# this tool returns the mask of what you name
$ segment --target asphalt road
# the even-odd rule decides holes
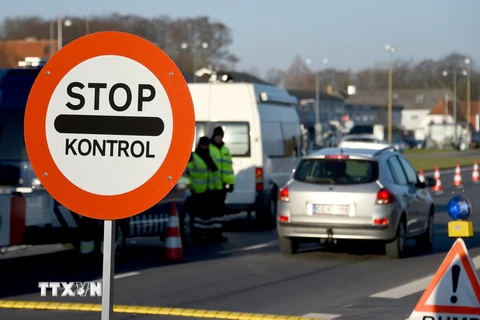
[[[227,235],[231,239],[228,243],[195,248],[186,252],[186,262],[179,264],[168,264],[163,258],[162,246],[158,239],[143,239],[130,241],[124,258],[116,262],[116,278],[114,285],[114,304],[120,304],[202,309],[315,317],[323,318],[384,320],[389,319],[407,319],[429,281],[419,284],[414,281],[434,274],[454,241],[447,236],[447,221],[446,204],[453,194],[462,193],[471,200],[474,208],[480,206],[479,185],[473,185],[470,181],[471,172],[467,167],[462,174],[465,187],[461,189],[452,188],[453,170],[443,172],[441,176],[444,194],[434,196],[437,208],[435,219],[435,240],[433,252],[429,254],[420,254],[411,243],[407,259],[393,260],[385,257],[379,249],[361,244],[331,247],[313,246],[305,247],[303,252],[290,257],[282,256],[278,250],[275,231],[266,232],[256,230],[254,222],[243,219],[231,221]],[[0,269],[2,273],[2,284],[0,288],[0,299],[16,300],[101,303],[100,298],[64,298],[41,297],[37,285],[39,281],[78,281],[95,280],[101,277],[102,260],[90,260],[87,268],[70,250],[43,255],[23,257],[16,253],[0,256]],[[9,309],[0,309],[0,319],[33,319],[37,320],[56,319],[100,319],[100,312],[52,311]],[[480,238],[465,240],[471,256],[480,268]],[[115,313],[111,319],[156,319],[161,316],[148,316]],[[476,233],[480,233],[480,216],[473,214],[471,219],[474,223]],[[387,292],[400,286],[405,287]],[[175,317],[162,316],[171,320]]]

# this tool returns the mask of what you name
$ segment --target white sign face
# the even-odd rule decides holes
[[[144,66],[129,58],[118,56],[100,56],[82,62],[66,74],[57,86],[49,102],[46,118],[46,136],[49,149],[55,163],[68,180],[78,187],[90,193],[101,195],[117,195],[129,192],[141,186],[151,178],[163,163],[169,149],[173,133],[173,120],[171,104],[164,88],[156,76]]]

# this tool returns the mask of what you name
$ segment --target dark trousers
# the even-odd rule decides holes
[[[222,232],[223,224],[220,220],[219,209],[219,193],[215,191],[208,191],[208,192],[192,195],[189,200],[189,211],[193,220],[193,231],[195,240],[201,240],[205,238],[210,238],[218,236]]]
[[[226,191],[224,190],[216,190],[212,192],[213,195],[214,211],[213,213],[216,224],[220,227],[214,229],[215,235],[215,236],[220,237],[222,234],[224,226],[224,219],[225,211],[226,205],[225,207]]]

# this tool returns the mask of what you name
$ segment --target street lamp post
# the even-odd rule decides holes
[[[469,126],[471,122],[471,105],[470,107],[471,99],[471,83],[470,78],[471,74],[470,65],[470,59],[466,58],[464,61],[467,66],[467,110],[467,122]]]
[[[388,143],[392,143],[392,117],[393,119],[392,111],[393,107],[392,90],[393,74],[393,70],[392,61],[389,62],[388,77],[388,114],[387,127],[388,133],[387,135],[388,139]],[[385,45],[385,50],[386,50],[391,54],[395,53],[396,51],[396,47],[392,45],[389,44]]]
[[[315,123],[314,127],[315,131],[315,144],[319,147],[322,143],[322,128],[320,120],[320,74],[317,70],[315,73]],[[322,62],[325,64],[329,63],[328,62],[328,58],[323,58]],[[313,62],[309,59],[306,60],[307,65],[311,64]]]
[[[194,46],[192,51],[193,61],[193,82],[195,83],[197,79],[196,80],[197,77],[195,73],[197,68],[197,54],[198,52]],[[202,49],[206,49],[210,46],[209,45],[207,42],[203,42],[199,44],[197,44],[197,47],[201,47]],[[181,48],[185,50],[185,48],[186,50],[189,46],[187,42],[184,42],[181,44]]]
[[[62,24],[62,19],[60,15],[58,15],[57,20],[57,34],[58,40],[57,38],[58,46],[58,50],[60,50],[63,46],[63,24],[67,27],[69,27],[72,25],[72,21],[67,19],[64,23],[63,22]]]
[[[455,68],[452,72],[453,80],[453,92],[454,90],[453,99],[453,118],[454,124],[455,130],[454,128],[454,133],[455,143],[457,140],[457,86],[458,72]],[[470,109],[469,102],[467,102],[467,123],[470,123]],[[442,73],[443,77],[448,75],[448,71],[444,70]],[[469,75],[469,71],[463,70],[462,74],[465,75]],[[467,92],[469,91],[467,85]],[[469,93],[466,94],[469,95]]]

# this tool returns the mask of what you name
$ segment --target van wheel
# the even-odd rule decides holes
[[[294,254],[298,252],[299,244],[297,240],[290,238],[283,237],[279,237],[278,240],[281,253],[285,255],[290,255]]]
[[[271,196],[273,197],[270,198],[269,204],[267,208],[263,208],[260,210],[256,212],[256,216],[258,221],[259,221],[261,228],[267,230],[271,230],[275,228],[276,224],[277,204],[276,197]]]
[[[404,219],[402,218],[399,223],[397,230],[397,234],[395,240],[385,245],[385,249],[386,253],[390,258],[399,259],[403,258],[405,254],[405,250],[406,228],[404,220]]]

